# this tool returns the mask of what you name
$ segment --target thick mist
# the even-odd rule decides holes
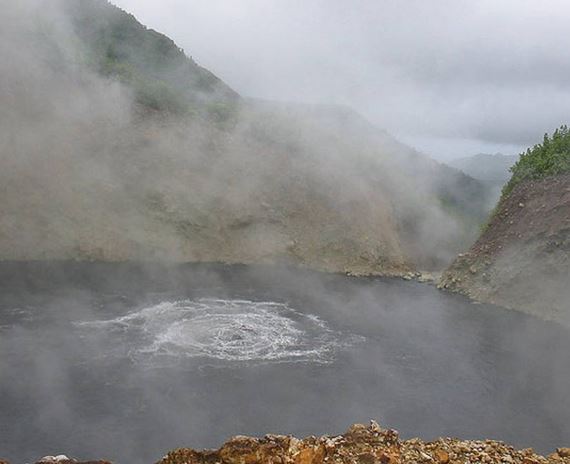
[[[181,114],[142,104],[134,84],[94,68],[90,48],[68,12],[69,1],[3,1],[0,23],[0,419],[0,455],[18,463],[49,454],[67,453],[82,458],[108,458],[125,463],[153,462],[169,449],[181,446],[212,447],[234,434],[294,433],[300,435],[342,432],[349,424],[374,418],[408,436],[457,435],[468,438],[497,438],[547,451],[568,441],[570,419],[567,330],[525,315],[471,302],[418,283],[340,274],[402,276],[414,270],[440,270],[475,239],[489,207],[485,188],[473,179],[424,157],[373,125],[347,106],[274,102],[239,97],[192,64],[161,71],[160,78],[184,88],[196,110]],[[256,358],[228,359],[221,348],[254,339]],[[190,69],[214,84],[196,90],[181,71]],[[229,103],[218,120],[205,111],[221,103]],[[104,12],[114,18],[118,11],[100,1]]]
[[[1,208],[0,256],[5,259],[56,259],[263,262],[285,261],[325,270],[369,274],[400,274],[414,268],[440,269],[474,239],[487,210],[484,191],[477,183],[414,152],[348,109],[334,106],[291,105],[245,100],[237,101],[225,122],[220,123],[200,114],[180,116],[147,108],[134,98],[132,87],[112,78],[103,78],[89,67],[89,50],[78,36],[62,2],[51,3],[48,10],[43,2],[30,0],[6,7],[9,24],[3,31],[2,107],[2,183],[5,193]],[[176,84],[181,68],[160,70]],[[100,1],[105,15],[124,14]],[[208,93],[201,92],[199,105],[207,105]],[[212,105],[219,101],[220,92],[211,92]]]
[[[540,3],[533,0],[482,0],[477,2],[450,0],[435,1],[359,0],[349,3],[339,0],[274,1],[252,0],[216,0],[206,3],[196,0],[117,0],[117,4],[171,36],[203,64],[229,82],[242,94],[264,98],[333,103],[349,105],[406,142],[438,159],[448,160],[477,153],[517,154],[541,139],[542,135],[569,118],[569,88],[567,78],[570,56],[565,44],[570,9],[564,0],[550,0]]]
[[[123,463],[154,462],[168,450],[183,446],[216,447],[233,434],[293,433],[298,436],[341,433],[350,424],[376,418],[385,426],[399,429],[404,437],[420,436],[426,439],[447,436],[476,439],[491,437],[546,453],[568,440],[568,333],[560,327],[515,312],[484,305],[474,305],[464,299],[437,291],[432,287],[396,280],[360,279],[277,267],[213,266],[198,265],[173,267],[108,264],[6,264],[1,265],[0,332],[0,413],[0,452],[14,462],[30,461],[42,455],[64,453],[83,459],[104,458]],[[207,351],[194,353],[195,344],[178,344],[176,337],[156,352],[151,348],[177,325],[181,307],[210,299],[249,304],[251,315],[261,319],[256,323],[249,319],[227,327],[226,343],[238,337],[260,336],[274,324],[257,306],[273,302],[293,309],[297,315],[278,310],[271,316],[292,323],[299,336],[313,329],[300,322],[306,316],[322,325],[313,341],[316,350],[324,343],[333,343],[322,358],[265,358],[261,351],[248,357],[223,359]],[[219,318],[212,309],[185,327],[185,342],[210,340],[209,324]],[[174,317],[172,325],[162,327],[162,317]],[[178,310],[170,309],[170,302],[181,302]]]

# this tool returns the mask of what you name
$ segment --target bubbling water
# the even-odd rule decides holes
[[[77,324],[92,335],[103,331],[114,340],[120,339],[129,344],[127,351],[132,360],[158,365],[175,360],[198,358],[230,362],[307,362],[328,363],[333,361],[338,350],[353,344],[357,339],[333,330],[322,320],[316,316],[303,314],[284,303],[218,299],[205,299],[165,302],[133,312],[111,320],[84,322]]]

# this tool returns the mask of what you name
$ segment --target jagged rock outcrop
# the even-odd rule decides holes
[[[570,464],[570,448],[559,448],[547,457],[538,455],[530,448],[518,450],[502,442],[487,440],[462,440],[444,437],[429,443],[417,438],[402,441],[395,430],[384,430],[374,421],[368,426],[360,424],[353,425],[345,434],[337,436],[309,437],[301,440],[291,436],[275,435],[267,435],[262,438],[256,438],[241,436],[234,437],[217,450],[207,450],[201,451],[185,448],[171,451],[156,464],[356,464],[451,464],[470,463],[493,464]],[[44,458],[36,464],[109,464],[105,461],[93,461],[81,462],[71,459],[60,461],[48,460]]]
[[[460,255],[442,277],[440,287],[465,294],[474,299],[522,311],[570,325],[570,173],[537,180],[526,180],[515,187],[513,191],[500,202],[488,225],[479,239],[468,252]]]
[[[479,441],[442,438],[432,442],[425,442],[419,439],[400,440],[395,430],[382,430],[376,422],[372,421],[370,426],[359,424],[353,425],[345,434],[334,437],[309,437],[301,440],[288,436],[268,435],[261,439],[245,437],[236,437],[229,441],[216,451],[197,451],[189,449],[179,449],[169,453],[157,464],[204,464],[209,463],[232,464],[252,464],[257,463],[278,464],[323,464],[328,463],[349,464],[410,464],[414,463],[437,464],[466,463],[503,464],[544,464],[548,463],[567,464],[570,460],[569,448],[561,448],[547,457],[539,456],[531,449],[518,450],[504,443],[490,440]]]

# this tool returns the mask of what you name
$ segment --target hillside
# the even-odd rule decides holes
[[[567,128],[563,126],[550,137],[545,135],[544,141],[523,154],[512,170],[513,176],[505,187],[503,196],[482,235],[468,252],[459,256],[443,276],[441,287],[463,293],[477,300],[494,303],[509,308],[516,309],[570,325],[570,208],[570,135]]]
[[[136,102],[150,109],[184,115],[200,113],[207,116],[219,117],[223,111],[229,111],[239,98],[238,94],[212,73],[198,65],[190,58],[169,38],[140,24],[133,16],[121,10],[105,0],[63,0],[64,12],[69,16],[73,32],[80,41],[80,60],[98,74],[117,79],[134,89]]]
[[[317,269],[362,274],[400,275],[416,268],[440,268],[473,239],[473,233],[485,217],[485,190],[478,181],[438,164],[404,146],[348,109],[331,106],[287,105],[243,99],[213,74],[199,66],[168,38],[139,24],[134,17],[103,0],[60,0],[47,12],[39,0],[26,0],[6,9],[9,25],[0,31],[2,63],[10,63],[0,76],[1,125],[0,178],[3,200],[0,206],[0,260],[70,259],[116,261],[210,261],[234,263],[283,262]]]

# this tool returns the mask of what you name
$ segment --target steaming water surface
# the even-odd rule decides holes
[[[95,341],[101,338],[107,338],[108,356],[127,356],[136,364],[149,367],[181,366],[187,358],[200,358],[206,360],[226,361],[225,367],[234,367],[232,363],[289,362],[305,362],[324,363],[333,362],[336,351],[356,341],[359,337],[348,337],[332,330],[318,316],[302,313],[283,303],[259,301],[201,298],[196,300],[165,302],[135,310],[126,315],[111,319],[75,323],[82,331],[83,336],[90,337]],[[112,349],[113,345],[118,345],[120,349]]]
[[[545,451],[570,443],[570,338],[566,329],[516,313],[473,303],[422,284],[393,280],[361,279],[268,267],[182,266],[175,268],[63,263],[18,265],[0,264],[0,455],[16,462],[30,461],[42,455],[64,452],[82,458],[109,458],[118,463],[153,462],[172,447],[214,447],[233,434],[291,433],[300,435],[342,432],[349,424],[375,418],[406,436],[419,435],[427,439],[446,434],[468,438],[492,437]]]

